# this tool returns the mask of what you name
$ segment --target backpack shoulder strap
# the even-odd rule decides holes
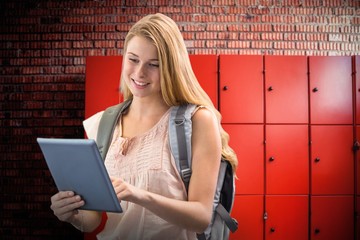
[[[191,145],[192,123],[192,119],[191,121],[192,114],[195,109],[196,105],[192,104],[188,104],[186,105],[174,106],[171,111],[169,119],[169,137],[170,147],[171,151],[174,156],[177,169],[184,183],[187,191],[191,175]]]
[[[111,143],[112,138],[115,127],[121,113],[131,104],[131,100],[127,100],[117,105],[115,105],[110,107],[105,110],[102,116],[99,124],[96,142],[100,153],[104,161],[109,147]]]

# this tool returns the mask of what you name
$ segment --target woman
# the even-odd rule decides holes
[[[97,238],[101,239],[196,239],[196,234],[204,231],[211,221],[213,202],[221,155],[230,160],[234,170],[237,164],[236,156],[228,144],[228,136],[221,127],[220,122],[221,116],[199,84],[192,70],[184,41],[176,23],[167,16],[159,14],[145,16],[131,28],[125,39],[121,85],[121,90],[125,99],[132,99],[131,105],[121,117],[115,130],[112,142],[105,160],[105,164],[111,178],[115,191],[123,209],[121,214],[107,213],[108,217],[105,227]],[[186,103],[192,103],[198,105],[192,116],[192,173],[188,194],[176,168],[170,149],[168,138],[168,120],[171,107]],[[53,195],[51,208],[59,219],[70,223],[82,231],[93,231],[101,223],[101,212],[78,210],[85,202],[72,192],[63,191]],[[84,121],[84,126],[89,138],[96,138],[97,131],[102,112],[101,112]]]

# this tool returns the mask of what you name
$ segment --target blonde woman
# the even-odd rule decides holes
[[[133,100],[125,113],[121,115],[105,160],[105,165],[111,177],[115,191],[123,209],[123,213],[107,213],[108,218],[104,228],[98,235],[98,239],[196,239],[196,233],[204,232],[211,220],[214,194],[218,175],[221,154],[230,160],[234,170],[237,164],[236,156],[228,144],[228,136],[221,127],[220,122],[221,116],[199,84],[192,70],[187,50],[177,24],[167,16],[158,13],[144,17],[131,28],[125,39],[121,83],[121,90],[125,99]],[[173,155],[171,153],[168,138],[168,121],[171,107],[186,103],[192,103],[198,106],[192,116],[193,127],[192,140],[192,174],[189,185],[188,194],[176,168]],[[89,232],[97,228],[101,221],[101,212],[76,210],[85,203],[80,197],[69,191],[56,193],[51,199],[53,213],[62,221],[69,222],[82,231]],[[96,138],[99,122],[103,111],[84,121],[84,126],[89,138]]]

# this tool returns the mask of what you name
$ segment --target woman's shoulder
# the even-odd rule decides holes
[[[101,111],[84,120],[83,123],[84,128],[87,136],[89,139],[94,139],[96,140],[99,124],[104,111]]]
[[[192,117],[193,127],[201,129],[207,129],[211,127],[215,127],[215,129],[218,125],[217,117],[216,116],[214,112],[209,108],[205,106],[196,106],[193,112],[192,113]]]

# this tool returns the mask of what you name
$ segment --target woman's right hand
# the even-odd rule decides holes
[[[77,222],[80,219],[77,219],[78,213],[78,208],[79,208],[85,204],[84,202],[79,195],[75,195],[75,193],[71,191],[61,191],[51,197],[51,207],[49,207],[53,210],[54,214],[59,220],[71,223]]]

